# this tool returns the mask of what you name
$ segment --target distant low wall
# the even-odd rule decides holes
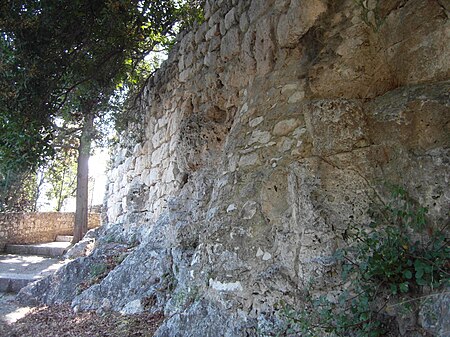
[[[53,241],[57,235],[72,235],[74,222],[74,213],[50,212],[41,212],[37,213],[0,213],[0,250],[3,250],[4,245],[8,243],[15,244],[40,243]],[[89,213],[89,229],[95,228],[100,225],[100,213]]]

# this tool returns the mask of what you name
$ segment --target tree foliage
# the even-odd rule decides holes
[[[168,44],[176,32],[177,27],[184,27],[200,16],[201,1],[162,0],[6,0],[0,3],[0,180],[5,183],[7,174],[28,170],[32,171],[47,158],[51,158],[60,148],[59,140],[67,136],[68,130],[60,127],[56,121],[61,120],[72,126],[69,133],[82,137],[83,127],[89,117],[101,123],[106,111],[111,109],[111,97],[118,88],[130,88],[139,84],[143,74],[142,59],[158,45]],[[95,129],[83,131],[92,138],[96,136]]]
[[[66,149],[59,151],[46,169],[44,176],[49,185],[46,195],[47,199],[56,201],[54,210],[60,212],[65,202],[68,198],[75,196],[76,186],[76,174],[77,170],[76,163],[76,156],[73,149]]]
[[[31,171],[17,172],[9,171],[0,177],[0,212],[29,211],[36,211],[36,201],[39,194],[37,176]]]

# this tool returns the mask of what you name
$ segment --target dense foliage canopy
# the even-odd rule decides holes
[[[34,169],[47,158],[52,157],[59,146],[58,139],[64,138],[68,124],[72,126],[71,131],[80,133],[87,114],[93,114],[97,117],[108,108],[111,96],[120,87],[129,87],[138,83],[140,65],[147,54],[158,45],[167,45],[175,34],[178,27],[198,16],[201,1],[157,0],[7,0],[0,3],[0,181],[8,183],[5,176]]]

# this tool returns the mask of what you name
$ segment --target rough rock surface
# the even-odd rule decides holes
[[[403,186],[413,198],[429,209],[429,220],[436,225],[447,222],[450,209],[449,169],[450,119],[450,43],[449,9],[443,0],[400,0],[338,1],[316,0],[209,0],[205,8],[206,20],[196,30],[182,34],[162,68],[150,79],[132,112],[136,118],[121,139],[110,174],[106,200],[106,223],[99,232],[94,252],[69,264],[55,276],[25,288],[19,296],[24,300],[32,298],[49,303],[71,302],[78,310],[115,310],[130,314],[146,310],[163,311],[167,318],[156,336],[250,336],[275,333],[276,323],[271,320],[280,301],[294,305],[301,302],[303,288],[312,278],[316,291],[326,291],[336,283],[331,256],[342,244],[345,231],[351,224],[367,225],[371,220],[369,210],[387,198],[386,183]],[[88,279],[93,266],[119,246],[128,255],[98,283],[76,293],[75,288]],[[444,336],[449,320],[427,316],[425,308],[408,336],[425,336],[422,331]],[[444,295],[429,308],[442,308],[441,317],[448,317],[449,297]]]

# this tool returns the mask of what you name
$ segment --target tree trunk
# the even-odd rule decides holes
[[[72,243],[74,244],[80,241],[86,233],[88,229],[88,177],[89,173],[88,164],[90,154],[93,131],[93,123],[94,117],[92,104],[85,112],[85,117],[78,150],[77,171],[76,207],[73,239]]]
[[[43,171],[41,172],[40,173],[39,170],[36,173],[37,180],[37,184],[35,194],[34,203],[32,211],[35,212],[37,211],[37,205],[39,197],[40,197],[42,185],[44,184],[45,179]]]

